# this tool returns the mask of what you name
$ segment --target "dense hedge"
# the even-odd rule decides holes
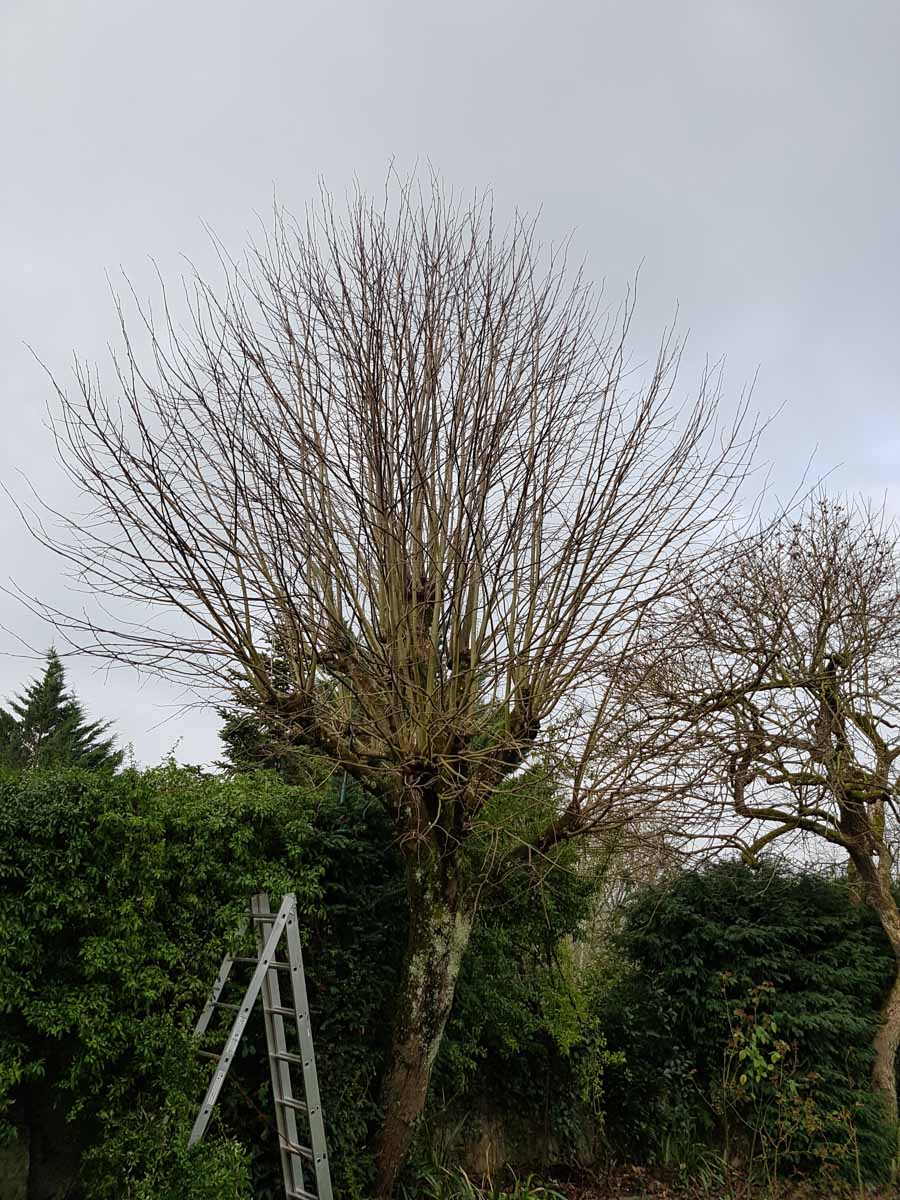
[[[260,1021],[251,1024],[209,1139],[189,1156],[184,1143],[208,1074],[188,1036],[226,943],[249,893],[297,891],[301,907],[317,1052],[338,1196],[365,1197],[371,1175],[370,1139],[379,1119],[378,1092],[406,923],[403,872],[380,806],[351,785],[343,795],[325,775],[289,787],[269,773],[222,778],[170,767],[114,777],[76,771],[0,776],[0,1105],[7,1116],[44,1120],[36,1097],[49,1091],[73,1119],[85,1153],[72,1200],[244,1200],[279,1194]],[[569,947],[591,905],[594,886],[563,857],[550,868],[522,871],[485,896],[435,1073],[429,1112],[416,1152],[424,1159],[455,1129],[457,1149],[486,1112],[539,1154],[566,1158],[603,1125],[612,1150],[632,1158],[696,1167],[703,1154],[776,1170],[884,1177],[894,1146],[869,1087],[871,1033],[892,963],[877,924],[866,909],[850,905],[844,883],[772,865],[756,872],[734,863],[683,875],[632,900],[614,947],[578,977]]]
[[[211,1137],[188,1159],[184,1145],[207,1075],[188,1036],[240,909],[255,890],[299,893],[319,1069],[338,1195],[365,1197],[371,1170],[369,1147],[378,1115],[378,1082],[388,1038],[396,975],[404,947],[406,917],[402,870],[380,807],[351,785],[343,796],[325,776],[291,788],[269,773],[228,779],[171,767],[113,777],[73,771],[0,778],[0,1101],[13,1116],[45,1085],[79,1123],[78,1136],[86,1148],[77,1193],[91,1200],[244,1200],[277,1193],[279,1174],[270,1121],[261,1024],[251,1024]],[[521,874],[486,899],[437,1071],[430,1121],[489,1105],[502,1116],[536,1121],[553,1095],[553,1110],[574,1119],[583,1093],[590,1100],[597,1024],[585,1018],[559,941],[575,930],[589,903],[590,886],[570,870]],[[565,1118],[554,1132],[565,1141]]]
[[[736,862],[682,875],[663,886],[643,892],[630,904],[618,942],[620,978],[606,996],[604,1021],[611,1047],[623,1052],[625,1065],[610,1068],[608,1134],[620,1151],[639,1159],[696,1167],[705,1149],[771,1173],[822,1172],[878,1181],[888,1174],[895,1141],[869,1085],[876,1014],[893,969],[887,944],[872,913],[849,902],[846,882],[769,863],[757,871]]]
[[[184,1170],[186,1134],[202,1089],[200,1065],[186,1037],[214,973],[225,941],[249,892],[264,888],[278,895],[289,887],[298,892],[304,911],[312,911],[320,899],[320,867],[305,860],[301,849],[309,841],[310,816],[276,780],[220,782],[181,769],[109,777],[98,773],[71,771],[6,776],[0,783],[0,1037],[3,1065],[2,1092],[6,1099],[34,1096],[33,1086],[48,1087],[81,1122],[79,1137],[89,1145],[81,1180],[86,1195],[162,1200],[245,1195],[246,1154],[233,1139],[214,1138],[200,1150],[195,1170]]]

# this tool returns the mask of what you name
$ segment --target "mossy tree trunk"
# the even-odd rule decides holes
[[[900,940],[894,947],[896,965],[893,983],[881,1010],[881,1022],[874,1042],[875,1056],[873,1067],[873,1088],[883,1099],[887,1114],[892,1123],[896,1125],[898,1118],[898,1106],[895,1062],[900,1044]]]
[[[898,1119],[896,1060],[900,1042],[900,910],[893,894],[892,881],[893,858],[882,836],[866,839],[853,827],[854,838],[850,847],[850,854],[865,901],[876,913],[893,951],[895,967],[894,980],[881,1008],[879,1027],[874,1040],[873,1089],[882,1098],[888,1118],[896,1126]],[[876,811],[870,819],[873,827],[882,835],[884,826],[882,813]],[[844,809],[844,827],[849,827],[848,811]]]
[[[459,850],[441,855],[433,846],[417,844],[406,852],[410,917],[409,931],[388,1065],[383,1088],[384,1116],[376,1150],[376,1196],[384,1200],[392,1195],[398,1172],[405,1161],[417,1122],[425,1107],[431,1074],[452,1004],[462,960],[470,938],[474,915],[474,901],[463,885]]]
[[[881,1009],[879,1027],[874,1041],[873,1088],[883,1099],[888,1117],[895,1126],[898,1120],[896,1062],[900,1041],[900,912],[889,887],[879,890],[879,895],[874,903],[870,897],[870,903],[875,907],[894,954],[895,970],[893,982]]]

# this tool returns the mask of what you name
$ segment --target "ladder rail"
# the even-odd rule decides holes
[[[279,1142],[279,1152],[286,1193],[306,1190],[302,1164],[299,1158],[289,1153],[287,1147],[299,1143],[296,1110],[281,1102],[294,1100],[289,1063],[276,1056],[287,1054],[283,1015],[272,1010],[282,1007],[277,971],[271,970],[266,973],[262,989],[264,1023]],[[267,894],[261,893],[253,897],[251,907],[254,914],[268,914],[269,900]],[[265,934],[260,924],[254,920],[254,930],[260,958],[262,958]],[[296,920],[296,906],[287,920]]]
[[[286,936],[297,1031],[301,1051],[303,1080],[318,1196],[320,1200],[333,1200],[322,1109],[318,1081],[303,963],[296,909],[286,923]]]

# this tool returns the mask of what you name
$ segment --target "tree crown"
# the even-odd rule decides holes
[[[122,764],[123,752],[114,749],[114,738],[104,736],[110,728],[109,722],[87,721],[82,705],[66,688],[64,667],[55,649],[50,648],[44,674],[33,681],[20,696],[10,701],[8,709],[0,709],[0,764],[17,769],[69,766],[114,770]]]

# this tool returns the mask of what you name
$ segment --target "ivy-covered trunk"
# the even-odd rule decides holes
[[[462,959],[470,939],[475,906],[461,884],[459,851],[441,856],[434,849],[420,845],[406,854],[410,919],[408,940],[383,1091],[384,1116],[376,1151],[376,1195],[383,1200],[391,1196],[398,1173],[408,1153],[416,1123],[424,1110],[431,1073],[453,1002]]]

